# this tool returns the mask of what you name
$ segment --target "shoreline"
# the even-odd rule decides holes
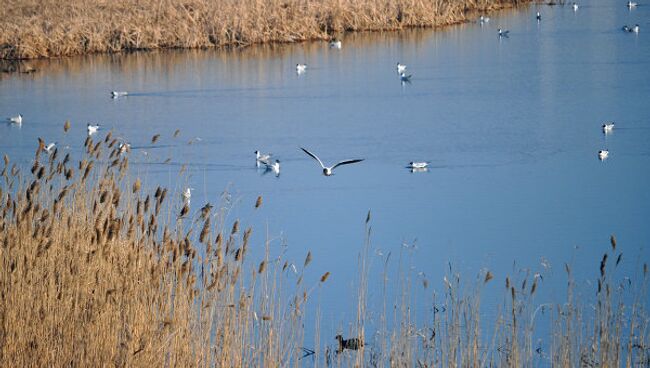
[[[11,61],[46,59],[71,56],[142,51],[193,49],[224,49],[266,44],[286,44],[328,40],[341,34],[355,32],[389,32],[417,28],[440,28],[468,22],[475,16],[529,4],[530,0],[485,0],[481,1],[463,0],[454,4],[409,2],[396,5],[387,0],[366,0],[361,2],[324,0],[317,2],[311,1],[289,0],[283,3],[237,2],[226,0],[219,9],[205,0],[194,0],[182,5],[147,2],[141,3],[129,1],[120,4],[104,3],[98,0],[90,4],[76,1],[65,6],[59,6],[50,0],[40,3],[11,0],[0,14],[0,60]]]

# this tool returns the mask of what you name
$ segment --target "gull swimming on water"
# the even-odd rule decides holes
[[[98,132],[100,125],[98,124],[92,124],[88,123],[87,126],[87,130],[88,136],[90,136]]]
[[[264,154],[257,150],[254,152],[256,156],[256,161],[257,167],[260,167],[260,164],[269,164],[272,155],[271,153],[267,154]]]
[[[613,133],[612,132],[615,126],[615,123],[613,122],[607,122],[602,125],[602,129],[605,134]]]
[[[609,152],[607,149],[602,149],[604,150],[599,150],[598,155],[599,159],[602,161],[603,161],[608,158]]]
[[[637,24],[636,23],[634,27],[632,27],[632,30],[633,32],[638,34],[640,29],[639,25]]]
[[[276,159],[274,163],[265,162],[267,172],[268,171],[273,171],[273,172],[277,178],[280,174],[280,161]]]
[[[503,30],[500,28],[497,29],[499,38],[504,37],[508,38],[509,36],[509,30]]]
[[[638,5],[637,4],[636,2],[628,1],[626,5],[629,9],[634,8]]]
[[[537,11],[536,16],[537,21],[541,21],[541,15],[539,11],[538,13]]]
[[[22,125],[22,122],[23,118],[22,114],[18,114],[17,116],[7,118],[7,122],[8,120],[11,124]]]
[[[124,97],[128,95],[128,92],[126,91],[112,91],[111,94],[112,98],[115,98]]]
[[[299,74],[305,73],[307,66],[306,64],[296,64],[296,72]]]
[[[405,72],[407,67],[405,66],[407,65],[401,64],[399,61],[397,64],[397,72],[400,74]]]
[[[339,40],[335,38],[330,41],[329,46],[330,48],[341,49],[342,47],[342,42]]]
[[[490,18],[488,17],[486,17],[482,15],[479,18],[479,22],[482,26],[484,23],[488,23],[490,20]]]
[[[317,160],[320,165],[322,169],[323,175],[328,176],[329,176],[333,175],[333,171],[336,167],[349,164],[357,163],[362,161],[365,159],[359,159],[345,160],[341,161],[330,167],[326,167],[322,162],[317,156],[306,149],[301,147],[302,150],[311,157],[316,160]]]
[[[429,162],[410,162],[408,166],[408,168],[415,169],[420,169],[427,168]]]
[[[579,6],[578,4],[574,2],[572,5],[572,10],[573,8],[574,12],[578,10]]]

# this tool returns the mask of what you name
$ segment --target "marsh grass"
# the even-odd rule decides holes
[[[181,2],[171,0],[117,1],[94,0],[88,1],[75,0],[62,3],[54,0],[5,0],[0,8],[0,59],[28,59],[105,52],[169,48],[204,48],[232,46],[236,47],[271,42],[293,42],[328,39],[338,33],[349,31],[397,30],[409,27],[434,27],[467,21],[470,12],[495,10],[516,5],[526,0],[460,0],[438,1],[404,0],[397,1],[383,0],[242,0],[188,0]]]
[[[305,272],[315,257],[308,251],[300,266],[276,256],[270,239],[258,244],[251,240],[253,229],[229,216],[228,205],[204,205],[195,211],[184,207],[179,194],[162,187],[151,188],[129,170],[129,152],[123,152],[110,132],[101,139],[87,138],[84,155],[78,161],[58,151],[46,154],[40,141],[30,168],[19,167],[4,155],[0,168],[0,360],[2,366],[302,366],[309,362],[315,366],[432,367],[540,366],[642,367],[650,365],[649,317],[647,313],[648,266],[629,277],[620,273],[619,265],[625,261],[614,237],[598,265],[594,265],[593,297],[585,297],[575,281],[570,265],[564,265],[568,281],[566,300],[544,304],[536,300],[545,272],[519,271],[510,276],[482,269],[474,280],[464,280],[450,265],[440,287],[434,287],[424,273],[414,271],[408,263],[416,250],[413,246],[401,247],[394,258],[389,253],[377,259],[373,250],[370,212],[365,220],[365,241],[359,251],[355,322],[343,332],[344,338],[358,338],[365,343],[360,349],[338,352],[332,336],[321,336],[321,290],[336,271]],[[481,302],[487,285],[495,286],[502,282],[503,298],[494,316],[483,313]],[[314,320],[314,346],[305,346],[305,332]],[[264,205],[260,196],[251,207],[258,209]],[[416,309],[423,299],[427,305],[425,313]],[[397,295],[389,293],[391,283],[396,283]],[[542,327],[544,344],[537,344]],[[378,304],[374,298],[375,290],[380,290]]]

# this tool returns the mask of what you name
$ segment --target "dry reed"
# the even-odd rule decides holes
[[[617,271],[624,259],[615,238],[597,266],[596,298],[578,298],[570,265],[565,265],[568,281],[566,301],[540,304],[535,301],[544,275],[527,271],[505,278],[504,298],[494,321],[481,312],[481,293],[499,273],[482,270],[474,281],[465,284],[450,265],[440,296],[422,272],[415,275],[407,261],[415,247],[400,247],[396,280],[399,292],[394,299],[388,293],[390,253],[382,259],[381,304],[371,304],[369,290],[376,290],[373,284],[370,211],[365,222],[366,239],[360,251],[356,322],[342,335],[363,342],[356,350],[337,351],[332,335],[321,339],[320,305],[316,311],[314,348],[303,347],[310,294],[319,290],[331,276],[329,271],[307,283],[305,270],[315,258],[307,251],[301,271],[288,260],[271,257],[271,243],[253,244],[251,238],[253,229],[236,220],[229,225],[227,206],[214,207],[208,203],[193,214],[183,203],[174,203],[168,189],[160,187],[150,193],[140,179],[130,180],[127,154],[121,154],[108,133],[103,141],[85,140],[86,153],[73,172],[71,156],[45,153],[40,142],[30,171],[22,177],[20,168],[4,154],[0,185],[0,366],[284,366],[302,366],[301,358],[310,357],[316,366],[473,367],[496,366],[650,366],[650,319],[647,313],[648,267],[645,263],[638,277],[622,277]],[[548,315],[544,348],[534,342],[541,313]],[[417,320],[416,301],[430,298],[426,321]],[[255,246],[264,258],[251,261],[248,250]]]
[[[310,40],[325,40],[340,32],[378,30],[397,30],[409,27],[434,27],[467,21],[470,12],[482,12],[514,6],[527,0],[460,0],[438,1],[404,0],[397,1],[383,0],[264,0],[189,0],[181,2],[171,0],[117,1],[94,0],[88,1],[74,0],[63,3],[52,0],[4,0],[0,10],[0,59],[30,59],[94,53],[173,48],[202,48],[236,46],[275,42],[296,42]]]

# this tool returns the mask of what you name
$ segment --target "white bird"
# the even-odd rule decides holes
[[[359,159],[345,160],[341,161],[330,167],[326,167],[322,162],[317,156],[306,149],[301,147],[302,150],[311,157],[316,160],[317,160],[320,165],[322,169],[323,175],[328,176],[329,176],[333,175],[333,171],[336,167],[344,165],[349,164],[357,163],[362,161],[365,159]]]
[[[55,142],[53,142],[44,147],[44,150],[49,154],[51,154],[53,151],[57,143]]]
[[[541,15],[539,11],[538,13],[537,11],[536,16],[537,21],[541,21]]]
[[[342,48],[342,43],[340,40],[336,39],[332,39],[329,44],[330,49],[331,48],[340,49]]]
[[[407,67],[407,66],[398,62],[397,65],[397,72],[400,74],[405,72]]]
[[[266,170],[269,171],[273,171],[276,176],[276,177],[280,175],[280,161],[276,159],[274,163],[265,163],[266,165]]]
[[[605,149],[603,150],[599,150],[598,155],[599,159],[602,161],[603,161],[608,158],[609,152],[609,151]]]
[[[90,136],[98,132],[100,125],[98,124],[92,124],[88,123],[87,126],[87,130],[88,136]]]
[[[260,164],[260,163],[267,164],[269,164],[272,155],[271,153],[267,154],[264,154],[257,150],[254,152],[256,156],[256,163],[259,168]]]
[[[415,169],[420,169],[427,168],[429,162],[410,162],[408,168]]]
[[[503,30],[500,28],[498,28],[498,36],[501,37],[509,37],[509,30]]]
[[[602,129],[605,134],[608,134],[612,132],[615,126],[615,123],[613,122],[606,122],[606,123],[602,125]]]
[[[403,83],[410,83],[412,75],[407,75],[403,72],[401,73],[400,74],[400,81]]]
[[[130,144],[125,142],[120,142],[118,146],[121,155],[122,154],[123,154],[130,150],[131,146]]]
[[[306,64],[296,64],[296,72],[299,74],[305,73],[307,66]]]
[[[112,98],[116,98],[123,97],[128,95],[128,92],[126,91],[112,91],[111,94]]]
[[[491,20],[490,19],[489,17],[484,17],[486,16],[481,15],[479,19],[479,23],[481,23],[481,25],[485,23],[487,23]]]
[[[22,122],[23,118],[22,114],[18,114],[17,116],[7,118],[7,122],[8,120],[11,124],[22,125]]]
[[[577,11],[579,7],[579,5],[578,4],[574,2],[572,5],[572,9],[575,11]]]
[[[181,197],[182,197],[184,203],[189,205],[191,197],[191,191],[193,188],[188,187],[181,193]]]
[[[628,8],[634,8],[638,5],[637,4],[636,2],[628,1],[627,4],[626,4]]]
[[[632,26],[632,30],[633,32],[638,34],[640,29],[639,25],[637,23],[633,28]]]

